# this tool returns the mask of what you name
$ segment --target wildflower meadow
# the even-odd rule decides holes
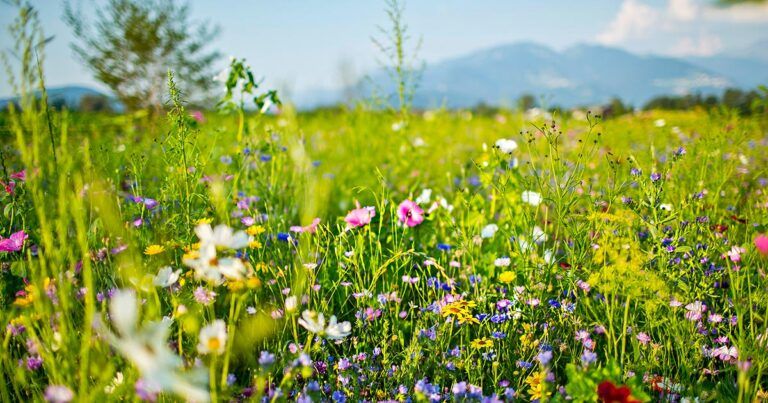
[[[768,121],[765,114],[742,116],[735,110],[649,111],[605,119],[599,112],[526,114],[513,108],[487,113],[442,109],[392,111],[359,104],[333,111],[298,112],[272,92],[252,91],[264,112],[243,109],[238,100],[250,89],[248,63],[236,58],[220,83],[227,91],[217,112],[189,108],[172,71],[167,75],[167,109],[160,113],[103,114],[52,110],[31,92],[44,89],[45,72],[28,67],[18,79],[22,105],[0,115],[2,170],[0,233],[0,401],[402,401],[748,402],[768,398],[768,218]]]

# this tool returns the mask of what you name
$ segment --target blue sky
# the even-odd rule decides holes
[[[713,54],[738,50],[768,38],[768,4],[721,9],[704,0],[558,0],[536,1],[507,0],[411,0],[406,3],[405,18],[413,37],[422,41],[420,56],[427,63],[463,54],[474,50],[517,41],[531,41],[561,49],[577,43],[597,43],[624,48],[636,52],[680,56]],[[265,78],[268,85],[291,91],[338,87],[342,81],[342,66],[359,76],[377,66],[378,53],[370,38],[378,34],[376,26],[387,24],[382,2],[369,0],[271,0],[192,0],[191,4],[194,20],[207,20],[220,26],[223,34],[210,46],[223,54],[222,67],[229,55],[246,58],[257,73]],[[46,71],[49,85],[82,84],[102,89],[74,56],[69,47],[72,37],[62,19],[63,1],[42,0],[33,2],[40,11],[46,33],[56,37],[47,50]],[[7,26],[16,12],[5,3],[0,3],[0,25]],[[0,49],[9,49],[10,36],[4,30],[0,36]],[[79,0],[86,11],[104,0]],[[0,84],[0,96],[12,92],[4,79]]]

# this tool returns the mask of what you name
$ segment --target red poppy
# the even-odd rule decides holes
[[[597,390],[599,401],[605,403],[640,403],[640,401],[634,398],[631,394],[631,390],[625,385],[618,387],[610,381],[606,380],[599,384]]]

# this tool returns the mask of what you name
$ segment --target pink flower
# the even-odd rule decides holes
[[[15,179],[19,180],[23,182],[26,180],[26,171],[24,170],[17,172],[10,175],[10,179]]]
[[[204,116],[203,112],[198,110],[191,113],[191,117],[200,124],[205,123],[206,120]]]
[[[728,361],[735,360],[738,356],[738,349],[734,346],[729,347],[725,346],[721,346],[712,351],[712,355],[724,361]]]
[[[754,240],[755,245],[761,255],[766,256],[768,256],[768,236],[767,236],[763,234],[759,234]]]
[[[741,259],[741,254],[746,252],[747,251],[743,248],[738,246],[733,246],[730,251],[726,252],[726,253],[723,257],[727,257],[733,262],[739,262]]]
[[[371,223],[371,218],[375,216],[375,207],[367,207],[361,208],[358,203],[357,208],[349,212],[344,219],[347,224],[347,229],[352,228],[363,227]]]
[[[400,221],[404,224],[409,227],[414,227],[422,223],[424,219],[424,213],[423,209],[414,202],[410,200],[404,200],[398,207],[397,213]]]
[[[647,334],[645,332],[641,332],[637,334],[636,337],[639,342],[644,345],[651,341],[651,337]]]
[[[316,232],[317,226],[321,220],[319,219],[321,218],[315,218],[310,225],[302,227],[303,226],[291,226],[290,229],[291,232],[302,233],[309,233],[311,234]]]
[[[696,301],[687,305],[686,306],[687,311],[684,316],[689,320],[696,321],[701,319],[702,315],[706,310],[706,306],[700,301]]]
[[[9,238],[5,239],[0,239],[0,252],[15,252],[21,250],[25,240],[29,237],[23,230],[12,234]]]

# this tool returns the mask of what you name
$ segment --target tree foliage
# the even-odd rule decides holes
[[[66,23],[72,28],[76,41],[71,47],[98,79],[112,90],[128,110],[147,108],[157,108],[162,107],[168,69],[173,70],[179,79],[181,86],[198,100],[204,100],[212,87],[211,68],[219,54],[206,50],[206,45],[218,35],[218,29],[207,24],[191,21],[188,4],[167,0],[110,0],[104,6],[96,8],[94,21],[87,20],[79,9],[66,2],[64,15]]]

